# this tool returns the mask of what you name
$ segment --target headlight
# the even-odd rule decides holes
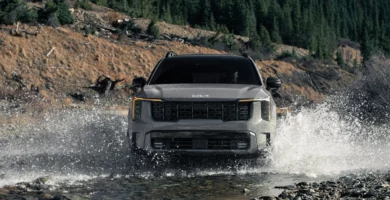
[[[137,120],[141,118],[142,114],[142,102],[145,101],[150,101],[159,102],[163,101],[161,99],[157,99],[141,98],[134,97],[132,100],[132,120]]]
[[[261,101],[261,116],[263,120],[270,121],[270,101]]]
[[[266,97],[268,98],[260,99],[243,99],[238,101],[241,102],[260,102],[261,104],[261,117],[263,120],[270,121],[270,115],[271,113],[270,108],[271,110],[270,101],[270,97]]]

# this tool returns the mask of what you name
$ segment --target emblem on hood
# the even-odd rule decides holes
[[[192,98],[208,98],[209,96],[207,93],[206,95],[200,94],[194,94],[193,93]]]

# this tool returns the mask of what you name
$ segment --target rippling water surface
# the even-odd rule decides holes
[[[358,120],[339,113],[327,104],[323,104],[311,109],[305,109],[280,120],[271,156],[272,165],[264,167],[253,167],[245,166],[233,167],[223,166],[185,169],[175,166],[167,167],[156,176],[153,171],[132,171],[125,136],[127,125],[126,117],[106,113],[99,110],[85,111],[65,110],[47,114],[44,119],[38,119],[39,123],[32,125],[20,125],[16,127],[16,134],[8,134],[0,135],[0,186],[25,181],[31,181],[42,176],[50,176],[50,184],[59,191],[95,199],[140,199],[147,198],[160,199],[164,198],[183,199],[239,199],[257,197],[262,195],[277,194],[282,192],[273,188],[277,185],[286,185],[301,181],[318,181],[335,178],[344,174],[374,171],[385,171],[389,169],[390,149],[389,129],[384,125],[364,125]],[[241,192],[245,187],[250,190],[245,194]]]

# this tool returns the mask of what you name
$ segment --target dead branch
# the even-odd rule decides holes
[[[47,54],[46,56],[48,57],[54,50],[55,48],[54,46]]]
[[[314,74],[318,76],[322,77],[326,79],[331,80],[331,79],[330,77],[320,73],[307,69],[298,65],[295,66],[298,67],[298,68],[303,70],[307,72],[308,73]]]
[[[34,32],[32,32],[28,30],[23,28],[24,29],[19,28],[20,24],[19,21],[16,25],[16,27],[14,27],[10,30],[10,34],[13,36],[21,37],[25,37],[26,35],[30,35],[37,36],[39,32],[39,28]]]
[[[118,29],[109,27],[96,24],[93,25],[97,28],[98,28],[109,31],[114,33],[114,32],[118,31],[116,30]]]

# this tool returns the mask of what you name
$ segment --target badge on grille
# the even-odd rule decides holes
[[[193,93],[192,98],[208,98],[209,96],[209,95],[195,94],[194,95]]]

